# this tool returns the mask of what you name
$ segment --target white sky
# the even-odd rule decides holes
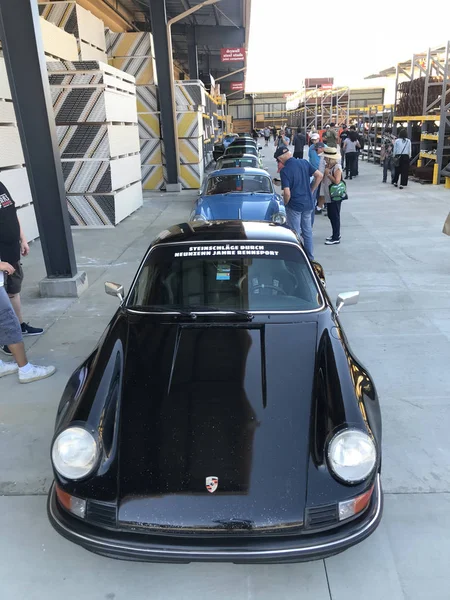
[[[378,87],[377,79],[364,82],[364,77],[402,61],[411,59],[414,52],[418,53],[443,44],[450,38],[450,0],[435,0],[426,4],[413,0],[378,0],[374,3],[366,0],[252,0],[246,84],[246,92],[299,90],[305,77],[334,77],[336,86]]]

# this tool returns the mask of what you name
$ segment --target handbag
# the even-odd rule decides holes
[[[330,197],[331,201],[340,201],[348,199],[347,189],[345,181],[341,180],[341,182],[336,184],[337,183],[331,183],[329,186]]]
[[[400,163],[400,159],[407,144],[407,140],[406,140],[404,145],[400,154],[396,155],[392,158],[392,160],[394,167],[398,167]]]

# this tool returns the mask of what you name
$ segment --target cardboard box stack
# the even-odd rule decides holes
[[[142,196],[139,139],[134,78],[104,63],[92,61],[86,62],[59,61],[47,63],[57,133],[61,154],[71,225],[97,227],[114,226],[142,205]]]
[[[38,0],[39,4],[39,14],[47,21],[75,37],[77,45],[78,55],[78,60],[83,61],[98,61],[107,62],[106,45],[104,23],[98,18],[78,4],[74,0],[70,1],[63,1],[57,0],[50,2],[43,0]]]

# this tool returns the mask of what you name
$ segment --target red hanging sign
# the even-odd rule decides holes
[[[245,62],[245,48],[221,48],[221,62]]]
[[[244,89],[244,82],[230,82],[230,87],[231,91],[243,91]]]

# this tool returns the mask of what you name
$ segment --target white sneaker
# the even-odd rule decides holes
[[[50,366],[46,367],[34,365],[30,365],[31,369],[27,373],[23,373],[19,371],[19,383],[28,383],[47,378],[51,376],[55,373],[56,369],[54,366]]]
[[[0,377],[3,377],[17,372],[18,370],[18,366],[16,363],[12,362],[4,362],[0,360]]]

